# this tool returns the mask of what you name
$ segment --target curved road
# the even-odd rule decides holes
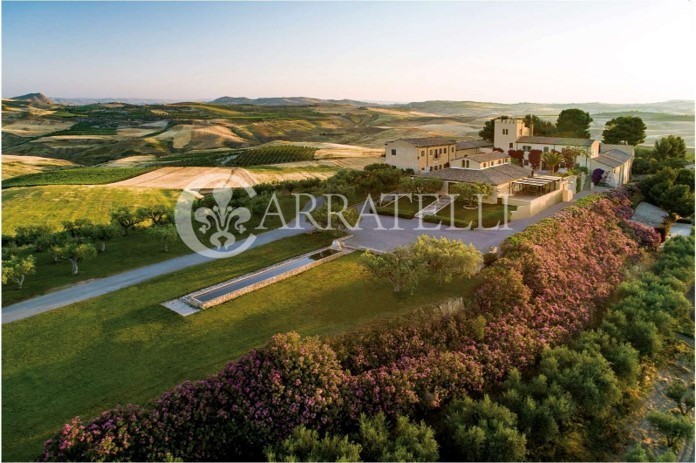
[[[160,262],[103,278],[91,280],[2,308],[2,323],[8,323],[96,297],[189,267],[202,264],[214,260],[195,253]],[[573,202],[557,204],[531,218],[511,222],[508,230],[457,231],[451,230],[417,230],[419,222],[417,219],[399,219],[399,227],[404,230],[378,230],[374,217],[366,217],[360,225],[362,229],[351,232],[354,236],[345,242],[347,246],[358,249],[370,249],[385,251],[413,242],[420,234],[443,236],[471,243],[484,253],[491,246],[499,246],[504,239],[528,226],[554,214]],[[279,229],[271,230],[257,236],[250,249],[282,239],[301,234],[311,230],[311,225],[307,223],[306,218],[302,215],[298,229]],[[386,228],[392,227],[395,218],[380,216],[381,225]],[[585,191],[575,196],[575,199],[585,196],[591,192]],[[312,202],[308,202],[302,210],[307,211]],[[295,227],[297,222],[295,218],[288,226]],[[318,198],[317,205],[321,204],[323,198]],[[434,225],[426,223],[426,228]]]
[[[103,278],[90,280],[56,291],[2,308],[2,324],[8,323],[99,296],[186,268],[216,260],[196,253],[192,253]],[[306,233],[313,228],[308,224],[305,217],[301,215],[299,228],[296,219],[288,224],[289,229],[273,229],[258,235],[255,240],[249,248],[250,249],[265,245],[278,240]],[[312,206],[309,201],[302,210],[306,211]],[[323,198],[318,198],[317,205],[321,204]]]

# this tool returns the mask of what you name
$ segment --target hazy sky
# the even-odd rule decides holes
[[[38,91],[54,97],[121,97],[177,99],[208,99],[223,96],[303,96],[388,101],[414,101],[438,99],[510,102],[579,102],[598,101],[622,103],[694,98],[694,4],[685,0],[650,2],[516,2],[382,3],[186,3],[182,2],[124,3],[26,3],[2,1],[2,97]]]

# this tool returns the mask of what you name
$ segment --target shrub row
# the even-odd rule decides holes
[[[276,335],[266,347],[255,350],[230,364],[221,372],[202,381],[185,383],[166,393],[148,408],[131,407],[113,410],[90,422],[72,421],[46,443],[42,460],[134,459],[139,460],[178,458],[189,460],[261,459],[264,446],[288,437],[293,429],[303,426],[322,432],[338,433],[355,429],[361,416],[383,413],[390,418],[428,414],[458,396],[489,390],[516,368],[524,369],[535,363],[544,348],[566,341],[586,327],[622,278],[624,266],[642,253],[634,235],[625,232],[625,220],[631,215],[630,198],[621,192],[586,200],[512,237],[503,245],[503,257],[484,270],[473,303],[466,306],[460,299],[433,311],[418,311],[399,323],[336,338],[329,345],[316,338],[301,339],[297,334]]]

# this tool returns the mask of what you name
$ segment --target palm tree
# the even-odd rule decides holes
[[[549,151],[542,154],[542,160],[544,164],[551,172],[551,173],[555,172],[556,168],[564,159],[562,154],[556,151]]]

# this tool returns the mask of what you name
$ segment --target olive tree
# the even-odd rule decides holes
[[[437,461],[439,457],[438,444],[435,438],[433,429],[423,422],[413,424],[406,416],[398,416],[393,422],[389,422],[383,413],[379,413],[371,418],[364,415],[360,416],[359,437],[356,439],[362,447],[361,457],[365,461]]]
[[[469,277],[475,274],[481,267],[483,263],[482,254],[472,245],[466,245],[461,241],[444,237],[438,238],[422,234],[412,246],[415,256],[426,265],[439,284],[449,283],[456,277]]]
[[[476,401],[468,397],[452,402],[446,410],[444,421],[444,430],[447,437],[448,451],[453,459],[461,461],[524,461],[526,453],[526,437],[517,430],[517,416],[505,407],[493,401],[486,395],[483,400]]]
[[[73,240],[69,240],[63,244],[52,247],[51,251],[57,258],[69,261],[72,265],[72,272],[75,276],[79,271],[78,263],[82,261],[92,258],[96,255],[96,250],[93,244],[89,243],[83,243]]]
[[[140,223],[147,219],[140,213],[135,212],[124,206],[111,211],[110,215],[112,222],[121,227],[123,236],[128,235],[129,230],[133,229]]]
[[[653,411],[647,415],[647,419],[651,426],[657,431],[664,436],[668,447],[675,450],[677,446],[683,439],[687,439],[693,435],[694,423],[690,416],[686,416],[679,414],[675,414],[663,412],[657,412]]]
[[[2,261],[2,283],[5,284],[13,282],[17,285],[18,289],[22,289],[26,276],[35,273],[35,260],[34,256],[21,257],[16,255],[12,255]]]
[[[151,227],[147,229],[147,233],[155,238],[162,244],[164,253],[169,251],[169,245],[175,243],[178,238],[178,234],[177,230],[175,226],[171,224],[167,224],[165,225],[160,225]]]
[[[87,237],[92,240],[99,243],[99,252],[105,252],[106,248],[106,241],[110,240],[116,236],[117,230],[113,224],[95,224],[86,231]]]
[[[367,251],[363,257],[363,263],[373,276],[379,279],[388,281],[392,285],[394,293],[399,293],[403,290],[408,290],[412,295],[417,285],[425,270],[422,260],[416,256],[411,248],[407,247],[398,247],[390,252],[378,254]]]
[[[162,205],[154,205],[138,208],[136,211],[136,215],[146,220],[150,220],[153,225],[161,225],[174,222],[174,215],[172,210],[166,206]]]
[[[347,436],[335,436],[327,435],[321,438],[317,431],[301,426],[294,429],[291,435],[281,442],[265,449],[267,460],[271,462],[280,461],[308,461],[312,462],[331,461],[359,461],[361,446],[350,441]]]
[[[491,195],[493,192],[493,186],[488,183],[472,183],[461,182],[450,184],[449,189],[449,193],[452,194],[457,195],[457,200],[463,202],[465,208],[475,208],[480,195],[484,198]]]
[[[443,185],[443,181],[435,178],[413,177],[404,177],[399,182],[399,190],[409,193],[416,194],[433,194],[439,192]]]

